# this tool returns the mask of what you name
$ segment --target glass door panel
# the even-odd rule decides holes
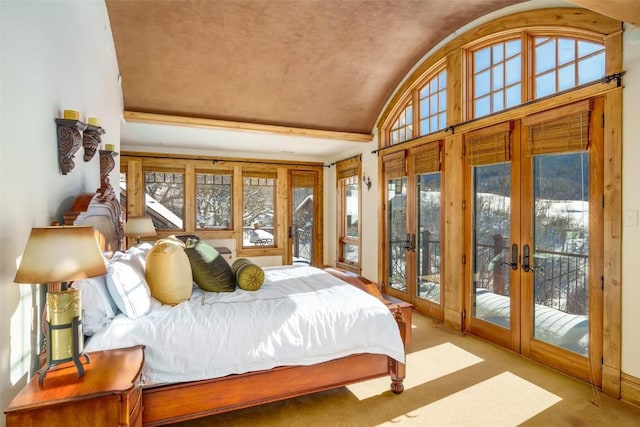
[[[506,329],[510,328],[511,304],[510,263],[512,262],[510,250],[511,218],[511,190],[510,186],[511,170],[510,162],[473,167],[473,233],[472,284],[473,288],[472,297],[473,317]]]
[[[402,292],[406,292],[406,277],[407,251],[410,237],[408,233],[407,224],[407,178],[405,176],[395,178],[387,179],[387,185],[386,189],[388,213],[387,222],[387,268],[388,276],[387,280],[388,286]]]
[[[294,264],[314,264],[314,241],[315,205],[314,200],[315,180],[316,174],[312,172],[307,173],[303,172],[292,173],[291,183],[291,194],[289,238],[290,245],[291,261]]]
[[[534,250],[529,259],[530,271],[534,276],[533,330],[533,338],[584,356],[589,354],[589,159],[588,152],[567,153],[569,154],[534,156],[534,178]],[[527,260],[523,258],[523,270],[527,271]]]
[[[417,174],[417,203],[418,209],[417,216],[416,255],[418,272],[417,276],[416,297],[440,304],[441,300],[440,281],[440,250],[441,246],[440,231],[441,226],[440,203],[441,176],[440,172]]]

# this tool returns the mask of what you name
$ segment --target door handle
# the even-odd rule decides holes
[[[509,263],[505,262],[501,262],[501,265],[505,264],[510,266],[512,270],[517,270],[518,262],[518,245],[514,242],[511,247],[511,262]]]
[[[417,235],[413,234],[411,236],[411,246],[410,250],[413,252],[417,251],[416,250],[416,236]]]
[[[411,249],[411,244],[410,235],[408,232],[406,236],[405,247],[404,245],[405,250],[410,251]]]
[[[292,226],[289,226],[288,229],[288,238],[291,239],[293,238],[293,233]]]
[[[531,265],[530,260],[530,249],[528,244],[527,244],[523,246],[523,256],[522,267],[523,271],[527,272],[531,271],[535,271],[535,269],[539,269],[540,271],[544,271],[542,266]]]
[[[523,249],[522,268],[524,272],[529,272],[531,268],[530,265],[530,249],[528,244],[524,244]]]

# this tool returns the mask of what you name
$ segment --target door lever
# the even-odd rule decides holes
[[[529,272],[531,268],[530,265],[530,249],[528,244],[523,245],[523,251],[522,268],[524,272]]]
[[[414,234],[411,235],[411,239],[410,250],[413,252],[417,251],[416,250],[416,235]]]
[[[531,265],[530,260],[530,249],[528,244],[527,244],[523,246],[523,256],[522,267],[523,271],[527,272],[531,271],[534,272],[536,268],[540,270],[540,271],[544,271],[543,267],[534,265]]]
[[[505,262],[501,262],[501,265],[505,264],[510,266],[512,270],[517,270],[518,262],[518,247],[516,243],[513,243],[511,247],[511,262],[509,263]]]

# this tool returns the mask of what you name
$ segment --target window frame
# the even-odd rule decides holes
[[[242,200],[241,209],[243,219],[240,225],[242,229],[242,234],[239,240],[239,245],[242,249],[271,248],[278,246],[278,234],[276,229],[278,221],[279,206],[278,205],[278,177],[277,172],[256,170],[255,169],[243,168],[241,178],[242,191],[241,202]],[[269,185],[273,191],[271,221],[271,238],[268,239],[260,238],[253,244],[245,245],[245,241],[244,236],[246,227],[251,225],[244,225],[245,207],[245,179],[269,180],[273,180],[273,185]],[[253,227],[257,229],[265,225],[252,221],[252,224],[259,224],[259,227]],[[258,183],[257,185],[250,185],[254,187],[262,186]]]
[[[182,227],[170,228],[160,228],[154,220],[156,231],[168,232],[174,234],[177,232],[182,232],[186,229],[187,213],[187,195],[188,189],[186,169],[180,167],[158,166],[150,166],[142,168],[142,192],[146,200],[147,193],[146,188],[147,183],[146,180],[146,175],[149,173],[176,174],[182,175],[182,217],[180,218],[182,221]],[[146,201],[143,215],[148,215],[147,210]]]
[[[362,226],[361,215],[362,217],[362,181],[360,178],[362,174],[362,168],[361,155],[353,158],[347,159],[336,163],[336,199],[337,213],[336,217],[337,223],[336,256],[336,266],[355,273],[360,274],[361,270],[362,252],[361,244]],[[347,235],[346,225],[347,217],[347,210],[346,189],[348,180],[355,178],[358,189],[358,199],[357,203],[358,215],[358,234],[356,238]],[[354,263],[345,259],[343,246],[347,244],[352,245],[357,247],[358,255],[358,261]]]
[[[193,197],[194,203],[194,228],[196,232],[219,230],[234,230],[234,207],[235,203],[234,196],[234,178],[233,169],[212,169],[197,167],[194,171],[194,193]],[[226,227],[217,227],[203,228],[199,227],[197,220],[198,211],[197,207],[198,199],[198,185],[197,178],[198,174],[205,174],[223,176],[230,176],[231,183],[230,184],[230,198],[231,196],[229,212],[229,225]]]

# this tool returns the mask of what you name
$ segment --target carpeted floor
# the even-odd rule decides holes
[[[407,375],[404,392],[398,396],[389,392],[389,378],[374,380],[311,395],[177,424],[184,427],[220,426],[367,426],[390,425],[425,426],[612,426],[620,427],[640,426],[640,409],[605,396],[591,386],[474,337],[461,335],[419,314],[413,314],[413,340],[407,350]]]

